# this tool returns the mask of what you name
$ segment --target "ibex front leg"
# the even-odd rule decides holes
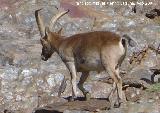
[[[66,65],[69,70],[71,77],[72,93],[72,96],[70,100],[71,101],[75,100],[73,99],[77,97],[76,86],[76,77],[77,73],[76,72],[75,63],[73,62],[67,62]]]
[[[82,72],[82,74],[80,78],[80,80],[78,84],[79,89],[80,89],[85,97],[85,100],[90,100],[91,95],[90,94],[84,87],[83,85],[87,78],[88,78],[89,74],[88,70],[87,72]]]

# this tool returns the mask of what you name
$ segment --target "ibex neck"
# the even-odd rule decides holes
[[[62,37],[60,35],[54,34],[53,35],[51,42],[52,47],[56,49],[57,50],[58,50],[62,40]]]

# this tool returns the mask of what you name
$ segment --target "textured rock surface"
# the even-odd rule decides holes
[[[56,7],[63,9],[71,8],[71,12],[59,20],[56,25],[54,31],[56,31],[63,27],[62,35],[69,36],[78,33],[99,30],[107,30],[115,32],[121,35],[127,34],[135,40],[139,44],[134,47],[128,47],[128,51],[126,59],[121,68],[128,73],[125,75],[133,78],[147,80],[152,82],[151,77],[154,73],[153,67],[157,69],[160,64],[160,56],[158,47],[160,43],[160,27],[157,21],[152,20],[145,17],[145,12],[149,12],[149,8],[158,8],[160,5],[158,0],[153,1],[156,5],[153,4],[147,7],[143,7],[137,8],[136,14],[132,10],[133,6],[114,6],[108,5],[103,7],[94,5],[86,6],[81,5],[77,6],[74,0],[29,0],[31,1],[23,0],[1,0],[0,3],[0,113],[6,109],[17,113],[20,112],[31,113],[34,108],[38,107],[42,107],[55,102],[66,102],[66,100],[57,98],[60,85],[64,77],[69,78],[66,88],[62,96],[67,97],[71,95],[70,80],[69,74],[66,68],[56,53],[47,62],[41,61],[40,56],[41,52],[40,37],[38,29],[35,21],[34,12],[36,9],[43,8],[42,15],[47,25],[52,15],[58,12]],[[111,84],[103,83],[96,80],[109,76],[102,73],[98,74],[91,71],[91,75],[85,84],[85,88],[91,92],[92,98],[106,98],[111,88]],[[157,107],[160,103],[153,102],[147,103],[143,101],[140,104],[129,102],[124,105],[125,109],[116,109],[108,111],[108,113],[119,112],[126,113],[126,111],[135,113],[135,111],[139,105],[145,110],[143,111],[138,108],[138,112],[147,112],[158,113],[160,109]],[[76,112],[74,111],[64,110],[65,113]],[[155,81],[156,83],[160,77],[157,74]],[[79,90],[77,95],[82,96],[82,94]],[[81,74],[78,73],[77,83]],[[129,89],[136,95],[135,90]],[[153,109],[147,109],[148,105]],[[127,98],[133,100],[130,96]],[[79,113],[84,111],[75,111]],[[152,49],[148,46],[152,45]]]

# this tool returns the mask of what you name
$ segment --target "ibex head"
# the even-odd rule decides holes
[[[42,45],[42,51],[41,56],[42,60],[47,61],[51,56],[54,52],[55,51],[56,39],[57,41],[60,35],[60,31],[61,33],[62,28],[57,32],[53,32],[51,31],[55,23],[58,19],[70,11],[68,10],[69,11],[64,11],[57,14],[56,16],[52,17],[52,18],[49,24],[49,27],[44,25],[44,23],[40,15],[39,16],[39,11],[42,9],[39,9],[35,11],[35,15],[37,24],[40,32],[41,38],[40,40]],[[55,42],[55,45],[54,45],[50,42]]]

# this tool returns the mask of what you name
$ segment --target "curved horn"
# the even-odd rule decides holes
[[[41,17],[38,12],[41,10],[42,10],[42,8],[35,11],[35,16],[36,20],[40,33],[41,37],[45,36],[44,35],[45,29],[44,23]]]
[[[59,13],[55,16],[53,16],[51,20],[49,26],[50,24],[49,28],[51,31],[56,21],[61,17],[69,12],[69,10],[66,11],[64,11]]]

